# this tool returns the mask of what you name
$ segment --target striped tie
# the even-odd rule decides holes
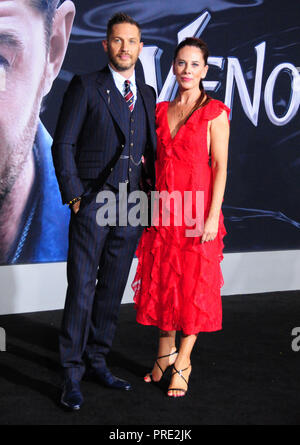
[[[134,107],[134,96],[130,88],[130,83],[132,83],[128,80],[126,80],[125,83],[125,92],[124,94],[125,100],[128,105],[131,112],[133,111]]]

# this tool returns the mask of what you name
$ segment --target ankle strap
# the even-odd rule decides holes
[[[163,356],[157,357],[157,360],[164,358],[169,357],[177,353],[177,348],[174,352]]]

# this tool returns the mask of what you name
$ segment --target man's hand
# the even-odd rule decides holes
[[[80,207],[80,203],[82,202],[79,201],[77,202],[74,204],[73,203],[72,210],[76,215],[78,212]]]

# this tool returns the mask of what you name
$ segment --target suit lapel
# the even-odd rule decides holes
[[[126,132],[125,127],[126,124],[122,121],[121,116],[119,105],[120,101],[120,93],[116,87],[112,76],[108,67],[105,67],[99,74],[97,81],[97,88],[105,103],[112,117],[117,124],[124,135],[124,137]]]
[[[118,105],[120,102],[120,93],[116,87],[112,75],[107,65],[103,70],[100,71],[97,80],[97,88],[105,103],[112,117],[126,138],[125,132],[126,133],[125,124],[122,120],[120,110]],[[137,87],[142,98],[145,108],[147,114],[148,120],[150,127],[150,131],[152,143],[155,148],[155,120],[153,114],[153,99],[149,90],[146,85],[137,78],[136,79]]]

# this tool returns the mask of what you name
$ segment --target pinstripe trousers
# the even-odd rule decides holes
[[[118,192],[116,192],[117,212],[117,225],[101,227],[97,225],[96,214],[101,205],[96,203],[96,193],[92,192],[84,195],[79,211],[76,215],[72,212],[69,231],[69,248],[67,270],[68,286],[59,342],[61,363],[64,371],[64,376],[77,380],[81,379],[85,371],[86,360],[93,368],[100,368],[106,366],[105,358],[111,348],[118,319],[120,305],[127,281],[132,261],[138,242],[143,230],[142,226],[134,227],[130,226],[122,227],[118,226]]]

